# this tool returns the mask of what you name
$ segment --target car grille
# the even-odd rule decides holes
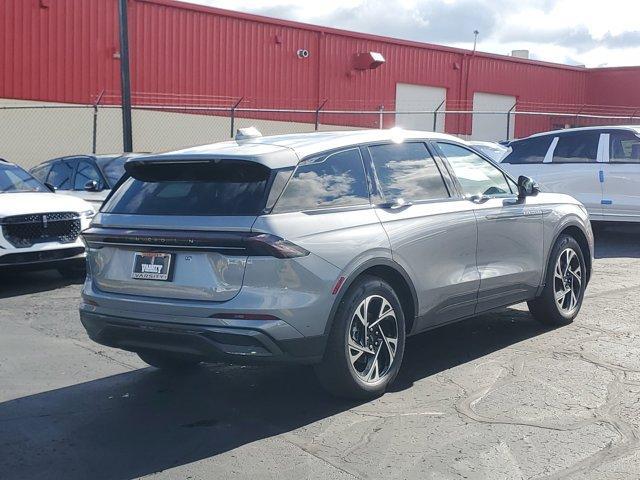
[[[80,218],[77,213],[71,212],[57,212],[55,213],[35,214],[21,215],[6,217],[0,221],[2,225],[2,231],[5,238],[16,248],[26,248],[38,243],[52,242],[67,243],[75,242],[79,235],[81,230]]]

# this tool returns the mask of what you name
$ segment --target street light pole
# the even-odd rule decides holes
[[[127,10],[127,0],[119,0],[119,16],[120,60],[121,86],[122,122],[123,132],[123,152],[133,152],[132,139],[131,102],[130,70],[129,59],[128,29]]]
[[[475,30],[473,31],[474,35],[473,52],[475,52],[476,51],[478,35],[479,35],[479,31],[477,30]]]

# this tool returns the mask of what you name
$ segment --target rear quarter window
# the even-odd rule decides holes
[[[610,133],[610,163],[640,163],[640,137],[636,134],[630,131],[614,131]]]

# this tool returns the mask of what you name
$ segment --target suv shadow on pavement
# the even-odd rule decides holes
[[[189,374],[167,375],[150,367],[13,400],[0,404],[0,477],[6,480],[22,478],[109,479],[130,479],[215,456],[246,444],[295,430],[357,406],[356,402],[339,400],[329,396],[320,388],[308,366],[254,367],[207,365]],[[414,382],[548,331],[524,311],[508,309],[437,329],[411,339],[406,352],[403,367],[392,391],[409,389]],[[229,464],[235,462],[240,469],[243,461],[230,459]],[[385,401],[393,401],[389,394]]]

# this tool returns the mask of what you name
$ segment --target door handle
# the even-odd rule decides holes
[[[489,198],[489,197],[482,195],[474,195],[466,197],[467,199],[468,200],[474,203],[479,204],[486,202]]]
[[[380,204],[379,207],[386,209],[395,210],[411,206],[414,204],[412,202],[408,202],[401,198],[399,198]]]

